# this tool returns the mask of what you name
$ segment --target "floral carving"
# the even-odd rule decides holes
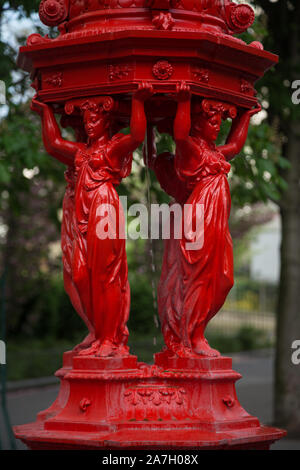
[[[209,70],[204,68],[198,67],[194,67],[192,70],[192,74],[197,81],[207,83],[209,82]]]
[[[234,28],[238,30],[243,31],[250,27],[253,23],[255,19],[255,14],[253,10],[249,5],[243,4],[241,5],[235,5],[231,6],[230,11],[230,20]]]
[[[173,18],[171,13],[167,13],[161,12],[160,13],[154,16],[152,20],[153,25],[158,29],[161,30],[170,30],[172,29],[175,22]]]
[[[85,398],[84,397],[81,401],[80,400],[79,407],[82,412],[86,412],[88,407],[91,405],[91,401],[89,399]]]
[[[253,94],[254,90],[254,88],[250,82],[245,79],[241,79],[241,91],[246,94],[250,94],[249,95]]]
[[[47,34],[45,37],[44,37],[37,33],[33,33],[35,34],[31,34],[27,39],[27,46],[32,46],[36,44],[40,44],[45,43],[51,41]]]
[[[134,388],[123,392],[128,402],[134,406],[136,406],[140,404],[145,405],[152,403],[156,406],[159,406],[165,403],[170,405],[172,401],[178,405],[182,405],[184,402],[184,396],[187,392],[182,388]]]
[[[228,408],[232,408],[234,406],[235,402],[234,398],[232,398],[232,397],[228,395],[229,396],[225,396],[222,401],[223,401],[223,402]]]
[[[63,77],[63,73],[61,72],[57,72],[59,73],[56,73],[46,79],[45,78],[45,82],[54,87],[61,87],[62,85]]]
[[[153,67],[153,75],[159,80],[165,80],[169,79],[172,75],[174,70],[172,65],[166,60],[161,60],[156,63]]]
[[[109,65],[108,68],[108,72],[109,80],[112,81],[120,80],[126,78],[130,73],[132,69],[128,64],[124,64],[122,65]]]
[[[42,0],[40,5],[39,12],[40,18],[43,23],[49,26],[55,26],[65,20],[67,15],[67,11],[66,4],[64,0]]]

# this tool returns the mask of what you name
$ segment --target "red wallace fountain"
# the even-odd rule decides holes
[[[30,73],[36,93],[31,108],[41,116],[44,145],[48,153],[66,165],[65,175],[67,184],[63,205],[62,238],[63,267],[65,288],[75,309],[87,326],[89,333],[86,339],[63,357],[63,367],[56,373],[61,382],[59,394],[52,406],[39,414],[35,423],[14,427],[15,435],[33,449],[265,449],[285,434],[282,430],[264,426],[241,407],[236,394],[235,382],[242,377],[232,369],[232,360],[209,347],[204,335],[207,323],[221,308],[233,284],[233,250],[228,225],[230,195],[227,177],[231,159],[240,152],[245,143],[251,116],[260,110],[253,85],[279,58],[265,51],[259,41],[248,44],[233,36],[253,25],[254,13],[250,6],[226,0],[41,0],[40,19],[48,26],[58,26],[59,34],[55,39],[34,34],[29,37],[18,58],[19,66]],[[127,323],[130,307],[130,297],[125,242],[122,237],[98,238],[97,228],[103,219],[103,206],[122,211],[115,187],[131,172],[132,152],[144,141],[146,133],[145,162],[155,173],[163,189],[180,205],[189,204],[192,222],[196,205],[202,203],[204,214],[204,243],[196,250],[187,250],[188,235],[166,240],[161,277],[158,289],[158,308],[165,346],[155,357],[152,365],[141,363],[129,352]],[[153,130],[171,134],[177,147],[175,154],[156,154]],[[222,120],[232,118],[232,126],[225,145],[215,145]],[[57,121],[58,117],[62,126],[74,128],[76,141],[63,140]],[[131,127],[128,136],[119,132],[123,127]]]

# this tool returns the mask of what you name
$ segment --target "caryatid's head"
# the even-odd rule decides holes
[[[234,119],[237,114],[237,110],[235,106],[225,103],[213,100],[205,99],[200,103],[195,103],[192,108],[192,124],[191,135],[198,136],[211,143],[216,141],[221,128],[222,119],[224,120],[228,118]]]
[[[102,97],[98,97],[85,99],[73,100],[66,103],[65,108],[66,114],[72,114],[77,107],[83,117],[84,128],[89,140],[92,141],[99,139],[106,134],[111,123],[111,115],[114,108],[114,100],[109,96]]]

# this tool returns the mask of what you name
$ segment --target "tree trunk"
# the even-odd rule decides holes
[[[277,340],[275,374],[275,400],[274,415],[276,424],[287,429],[290,435],[300,435],[300,365],[293,365],[291,358],[293,351],[291,347],[294,340],[300,340],[300,250],[300,158],[300,123],[291,123],[288,139],[286,157],[290,160],[291,167],[286,176],[288,188],[281,205],[282,229],[281,262],[281,272],[278,307]]]

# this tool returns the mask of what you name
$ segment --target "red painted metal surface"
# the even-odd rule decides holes
[[[189,204],[190,218],[195,218],[198,204],[204,206],[204,238],[200,248],[192,251],[188,245],[194,241],[197,235],[191,236],[192,228],[180,240],[173,237],[165,241],[165,252],[159,290],[158,303],[162,329],[167,346],[174,353],[182,357],[193,357],[198,355],[219,356],[218,352],[210,348],[204,336],[204,332],[208,323],[223,305],[228,293],[233,285],[233,248],[228,223],[230,208],[230,193],[227,176],[230,170],[229,160],[239,153],[245,144],[251,116],[260,111],[261,107],[237,113],[236,107],[222,102],[205,99],[191,107],[191,98],[190,89],[184,82],[178,86],[177,99],[178,103],[173,132],[176,148],[176,155],[167,158],[163,155],[152,157],[151,165],[166,192],[173,196],[180,204]],[[233,119],[231,131],[225,145],[216,148],[215,142],[219,133],[222,120],[228,117]],[[176,194],[180,186],[180,194]]]
[[[15,427],[15,434],[33,449],[188,449],[266,449],[284,433],[278,429],[261,426],[258,419],[249,415],[240,405],[235,390],[235,383],[241,376],[231,369],[231,359],[226,357],[214,358],[184,358],[170,357],[165,353],[157,353],[154,366],[138,363],[135,357],[120,358],[74,357],[72,367],[64,369],[60,394],[53,407],[39,415],[36,423]]]
[[[62,380],[59,396],[50,408],[40,413],[35,423],[16,427],[14,433],[32,449],[63,448],[98,449],[182,449],[269,448],[270,444],[284,435],[284,431],[263,426],[242,408],[236,396],[235,383],[240,377],[231,367],[231,359],[223,357],[209,346],[204,335],[206,325],[222,306],[233,283],[233,263],[232,242],[229,231],[230,195],[227,177],[231,159],[241,151],[246,139],[251,116],[260,110],[253,85],[277,61],[277,57],[265,51],[260,43],[246,44],[232,35],[247,29],[255,21],[251,7],[225,0],[111,0],[107,2],[75,0],[42,0],[40,7],[40,18],[46,25],[59,27],[59,35],[54,40],[34,33],[20,51],[18,64],[30,73],[36,93],[31,109],[41,115],[44,145],[48,153],[68,167],[65,173],[67,185],[63,206],[62,245],[65,288],[75,309],[90,330],[87,338],[72,351],[65,353],[63,367],[56,375]],[[179,205],[190,204],[189,221],[193,224],[198,203],[204,206],[204,244],[194,251],[188,250],[186,244],[192,240],[187,232],[180,240],[174,237],[175,225],[166,244],[158,296],[159,315],[166,345],[163,351],[156,354],[154,365],[140,364],[127,348],[130,301],[125,242],[121,235],[124,222],[116,187],[131,171],[132,153],[144,140],[148,128],[145,161],[155,172],[162,187]],[[172,135],[176,144],[176,153],[156,155],[153,126]],[[116,229],[116,235],[103,240],[98,235],[99,227],[111,212],[121,213]],[[232,127],[225,146],[215,146],[222,120],[232,118]],[[55,115],[60,116],[62,126],[74,128],[76,142],[63,140]],[[131,132],[126,136],[119,131],[129,124]]]

